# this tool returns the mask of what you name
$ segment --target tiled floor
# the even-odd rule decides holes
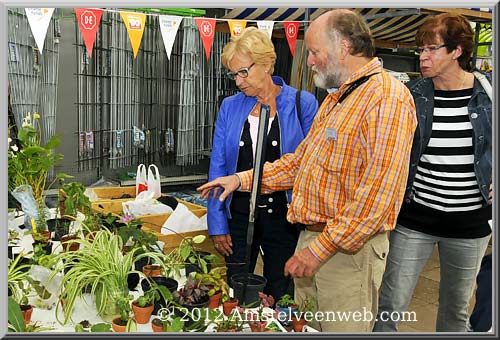
[[[423,271],[416,286],[412,300],[409,307],[409,311],[414,311],[416,314],[417,321],[408,322],[402,322],[399,328],[400,332],[435,332],[439,285],[439,256],[436,248]],[[256,273],[262,275],[262,261],[260,256],[256,268]],[[474,305],[474,298],[473,296],[470,305],[470,312]],[[489,248],[487,252],[492,251]]]

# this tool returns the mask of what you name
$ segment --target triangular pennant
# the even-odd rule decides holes
[[[145,26],[146,14],[140,13],[130,12],[126,12],[120,11],[120,14],[126,26],[132,46],[134,57],[135,58],[141,43],[144,30]]]
[[[295,21],[291,21],[289,22],[284,22],[285,33],[290,49],[292,56],[294,56],[296,41],[298,36],[299,26],[299,22]]]
[[[266,31],[268,33],[270,40],[272,37],[273,28],[274,24],[274,21],[257,21],[257,23],[258,29]]]
[[[247,21],[243,20],[228,20],[230,31],[232,37],[239,35],[243,30],[246,26]]]
[[[162,36],[168,59],[170,59],[171,52],[175,39],[177,32],[182,20],[182,16],[160,15],[159,18],[159,23]]]
[[[30,27],[36,43],[41,55],[43,50],[44,42],[50,21],[55,8],[25,8],[25,10]]]
[[[93,47],[95,40],[97,31],[99,27],[100,22],[103,10],[98,9],[82,8],[74,8],[75,12],[76,18],[80,28],[87,51],[90,57],[92,57]]]
[[[196,22],[198,26],[201,38],[205,49],[207,61],[209,58],[211,49],[214,37],[216,20],[207,18],[195,18]]]

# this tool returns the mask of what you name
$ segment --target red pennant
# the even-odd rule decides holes
[[[284,25],[286,37],[291,51],[292,56],[294,56],[296,41],[298,36],[299,26],[299,22],[297,21],[292,21],[288,22],[284,22]]]
[[[92,57],[93,46],[95,41],[97,30],[99,26],[103,10],[98,9],[80,8],[75,8],[75,12],[76,16],[89,56]]]
[[[207,61],[209,57],[214,37],[216,20],[207,18],[196,18],[196,20],[199,30],[202,41],[205,49]]]

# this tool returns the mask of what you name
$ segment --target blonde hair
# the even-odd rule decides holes
[[[241,32],[241,34],[232,37],[230,41],[224,48],[221,57],[222,64],[229,69],[229,64],[237,53],[249,55],[255,64],[267,65],[267,64],[271,65],[270,74],[272,74],[274,70],[274,65],[276,61],[276,54],[273,43],[266,32],[255,27],[248,27]]]

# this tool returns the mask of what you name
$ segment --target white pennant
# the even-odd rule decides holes
[[[268,33],[270,40],[272,36],[273,27],[274,25],[274,21],[257,21],[258,29],[266,31]]]
[[[172,49],[178,29],[182,20],[182,16],[160,15],[159,18],[159,23],[162,35],[163,40],[168,58],[169,60],[171,53]]]
[[[39,50],[40,54],[42,54],[45,39],[48,28],[52,15],[54,11],[54,8],[25,8],[26,15],[32,31],[34,38]]]

